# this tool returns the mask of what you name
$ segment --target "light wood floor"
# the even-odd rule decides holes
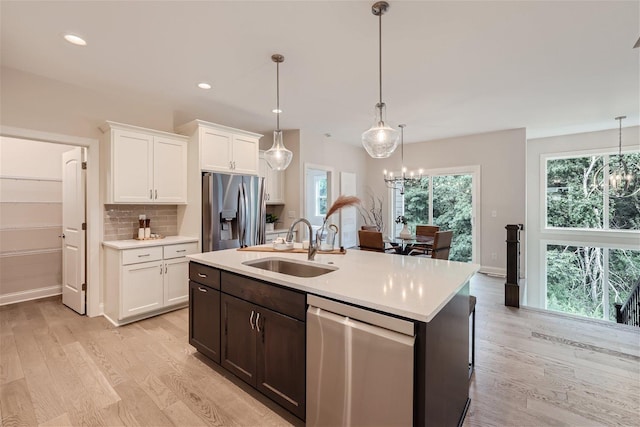
[[[77,315],[62,305],[58,297],[41,300],[0,307],[0,414],[3,426],[26,425],[102,425],[109,426],[132,425],[154,426],[167,425],[240,425],[249,426],[302,424],[298,420],[201,356],[188,343],[188,310],[184,309],[116,329],[103,318],[89,318]],[[531,310],[506,308],[503,304],[503,280],[479,275],[471,282],[471,292],[478,297],[476,322],[476,370],[470,385],[471,404],[464,426],[619,425],[640,425],[640,330],[578,319]]]

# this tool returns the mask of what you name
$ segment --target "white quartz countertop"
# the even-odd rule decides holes
[[[253,252],[230,249],[226,250],[190,255],[186,257],[199,263],[318,295],[423,322],[430,322],[436,315],[479,269],[480,265],[400,255],[353,250],[348,250],[346,255],[316,254],[314,264],[331,264],[339,270],[313,278],[302,278],[269,271],[241,264],[246,261],[275,257],[307,262],[307,253],[267,252]]]
[[[133,239],[110,241],[103,241],[103,246],[120,250],[145,247],[158,246],[162,246],[170,244],[178,244],[183,243],[198,242],[198,237],[173,236],[168,236],[162,239],[140,240]]]

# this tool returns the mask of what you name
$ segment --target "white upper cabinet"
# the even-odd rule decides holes
[[[101,142],[103,155],[106,160],[106,203],[167,204],[183,204],[187,202],[187,137],[111,122],[107,122],[104,129],[105,134]]]
[[[272,169],[264,157],[264,151],[260,151],[259,158],[259,176],[263,177],[265,181],[265,198],[266,204],[284,204],[284,175],[282,171],[277,171]]]
[[[258,175],[258,162],[259,140],[262,135],[199,120],[195,120],[178,128],[178,132],[191,136],[192,140],[196,140],[199,148],[199,163],[201,171],[207,171],[248,175]]]

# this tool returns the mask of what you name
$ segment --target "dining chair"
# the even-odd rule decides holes
[[[377,227],[378,226],[372,225],[363,225],[362,227],[361,225],[361,230],[368,231],[379,231]]]
[[[358,231],[359,241],[359,246],[361,250],[374,251],[378,252],[397,251],[394,247],[385,249],[385,243],[381,232],[377,231],[360,230]]]
[[[417,240],[421,237],[435,237],[435,233],[439,231],[440,227],[431,225],[416,225],[416,232],[415,232]],[[407,253],[411,255],[424,255],[429,253],[431,249],[431,245],[424,244],[418,243],[414,243],[407,249]]]
[[[448,260],[449,258],[450,249],[453,235],[453,231],[436,231],[431,251],[431,257],[435,259],[439,259]]]

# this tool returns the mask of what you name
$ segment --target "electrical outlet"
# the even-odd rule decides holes
[[[296,218],[296,212],[292,210],[288,211],[288,217],[289,219],[293,219]]]
[[[493,260],[497,260],[497,252],[496,254],[495,252],[491,254],[491,259]]]
[[[497,212],[496,210],[492,210],[491,212],[491,216],[494,218],[498,217],[497,216]]]

